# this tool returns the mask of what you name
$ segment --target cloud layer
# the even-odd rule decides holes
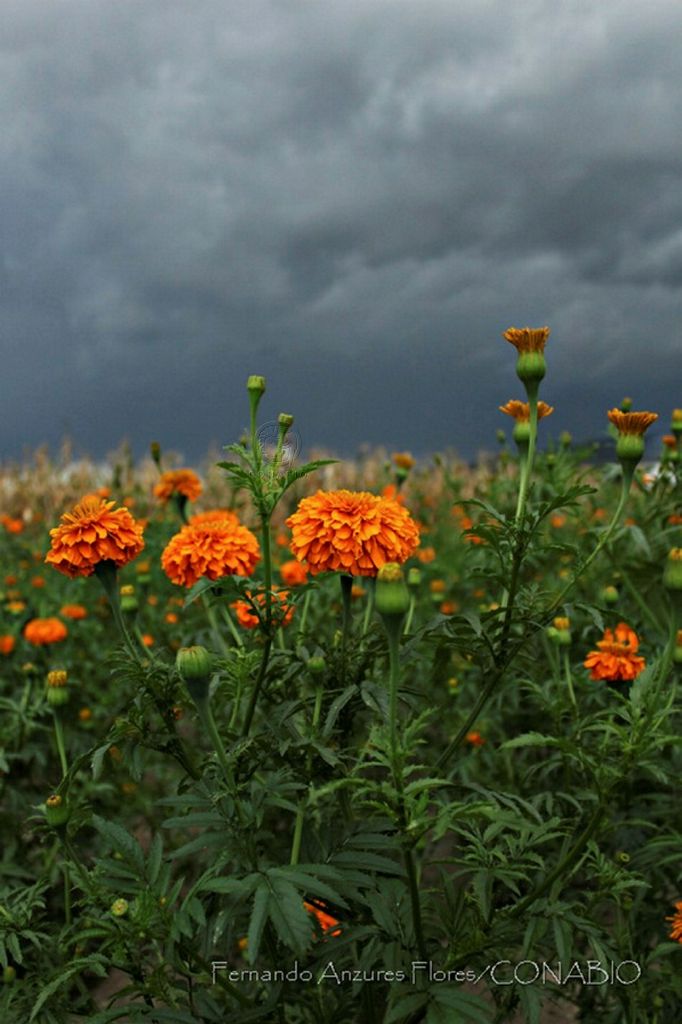
[[[250,371],[268,375],[268,412],[293,411],[305,444],[326,443],[350,452],[361,440],[424,451],[451,445],[468,455],[492,442],[499,403],[520,395],[512,352],[499,336],[508,325],[552,326],[545,395],[557,409],[551,425],[584,436],[602,431],[605,410],[631,392],[638,407],[667,412],[682,401],[679,366],[682,265],[682,166],[676,125],[682,90],[678,45],[682,16],[677,0],[636,5],[616,0],[600,3],[409,0],[253,0],[249,3],[105,0],[5,0],[0,45],[1,265],[5,423],[0,458],[67,431],[97,455],[127,434],[141,448],[153,437],[195,456],[212,440],[232,441],[247,417],[242,384]]]

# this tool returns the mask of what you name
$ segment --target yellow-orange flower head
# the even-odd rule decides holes
[[[636,634],[626,623],[620,622],[614,631],[608,628],[604,631],[602,640],[597,643],[598,650],[590,652],[584,662],[584,666],[591,671],[590,678],[594,680],[633,680],[645,669],[645,659],[636,654],[640,643]]]
[[[509,400],[505,405],[498,407],[500,411],[514,418],[516,422],[530,422],[530,404],[519,400]],[[538,420],[546,417],[550,415],[554,412],[554,408],[540,399],[537,403],[537,408]]]
[[[402,563],[413,554],[419,543],[419,531],[408,510],[393,499],[376,496],[370,493],[341,490],[327,492],[321,491],[301,501],[296,512],[285,521],[292,532],[291,549],[297,560],[305,562],[313,575],[326,571],[335,571],[356,576],[376,576],[379,569],[387,562]]]
[[[175,584],[190,588],[203,576],[213,580],[229,575],[250,576],[261,556],[257,538],[243,525],[225,518],[216,518],[186,525],[169,542],[161,555],[161,564],[166,574]]]
[[[627,436],[642,436],[645,432],[658,418],[658,414],[649,412],[624,412],[615,408],[607,412],[608,420],[617,427],[619,434]]]
[[[541,328],[535,329],[527,328],[519,329],[512,327],[507,330],[503,333],[503,337],[509,342],[514,345],[520,355],[530,353],[544,353],[545,346],[550,333],[550,328],[546,326]]]
[[[202,484],[195,472],[187,468],[163,472],[159,482],[154,488],[154,494],[161,502],[167,502],[173,495],[177,494],[192,502],[196,501],[202,492]]]
[[[249,601],[239,600],[230,604],[235,610],[239,625],[246,629],[255,629],[261,621],[265,620],[266,610],[266,593],[259,593],[253,599],[260,609],[262,615],[260,620]],[[291,622],[294,612],[294,605],[287,602],[289,591],[273,587],[271,610],[273,625],[277,627],[287,626]],[[252,597],[251,593],[247,592],[247,597]]]
[[[24,628],[23,635],[28,642],[34,645],[46,645],[59,642],[65,639],[68,634],[67,628],[61,620],[55,617],[50,617],[46,618],[36,618],[29,621]]]
[[[90,496],[62,515],[61,525],[51,530],[51,548],[44,561],[71,578],[91,575],[100,562],[109,561],[121,568],[138,555],[144,547],[142,526],[137,523],[125,507],[115,508],[115,502]]]
[[[671,928],[669,934],[670,939],[682,944],[682,901],[677,901],[675,904],[675,914],[665,918],[671,922]]]

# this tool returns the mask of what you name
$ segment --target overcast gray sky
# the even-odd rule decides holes
[[[467,456],[494,444],[495,428],[508,425],[496,406],[523,393],[514,373],[514,351],[500,336],[507,326],[551,326],[542,396],[558,410],[544,429],[584,437],[602,432],[607,409],[631,393],[637,408],[659,411],[665,427],[672,406],[682,406],[682,146],[682,6],[678,0],[249,0],[3,0],[0,39],[0,281],[2,366],[0,458],[69,432],[81,448],[99,456],[127,434],[141,453],[152,438],[191,457],[236,438],[247,418],[244,384],[249,372],[268,376],[264,418],[292,411],[304,445],[325,444],[349,453],[362,441],[425,452],[451,446]]]

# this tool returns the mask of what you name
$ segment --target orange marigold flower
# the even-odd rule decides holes
[[[166,574],[175,584],[191,588],[203,575],[213,580],[229,575],[250,576],[261,556],[257,538],[242,524],[225,519],[214,519],[206,522],[188,524],[172,537],[161,556],[161,564]]]
[[[7,610],[14,614],[18,614],[24,610],[26,606],[25,602],[21,600],[12,600],[6,605]]]
[[[305,561],[313,575],[325,571],[335,571],[358,576],[374,576],[386,562],[405,562],[419,545],[419,531],[409,512],[395,500],[376,496],[370,493],[341,490],[328,492],[321,491],[301,501],[296,512],[285,522],[292,530],[291,549],[298,561]]]
[[[479,747],[485,744],[486,740],[478,731],[471,731],[466,734],[466,740],[473,746]]]
[[[188,525],[193,525],[216,521],[227,521],[235,524],[239,523],[238,516],[230,510],[219,508],[193,514],[188,521]]]
[[[62,641],[67,637],[68,633],[67,627],[57,617],[49,617],[47,618],[36,618],[29,621],[24,628],[23,634],[26,640],[35,645],[45,645]]]
[[[278,547],[287,547],[289,543],[289,539],[286,534],[281,532],[276,535],[275,541]]]
[[[662,437],[662,442],[665,447],[672,450],[676,449],[677,445],[677,439],[675,435],[667,434]]]
[[[87,610],[82,604],[65,604],[60,610],[60,615],[73,620],[79,620],[87,617]]]
[[[541,328],[535,329],[527,328],[519,329],[512,327],[503,333],[503,338],[515,346],[519,354],[528,353],[543,353],[550,333],[550,328],[546,326]]]
[[[165,616],[165,620],[167,624],[173,625],[178,623],[179,619],[177,614],[173,612],[168,612]]]
[[[351,599],[358,600],[365,597],[367,592],[363,587],[357,584],[353,584],[351,588]]]
[[[641,436],[658,418],[658,414],[649,412],[624,412],[615,408],[607,412],[608,420],[615,425],[620,434],[631,436]]]
[[[275,627],[283,627],[290,623],[294,613],[294,606],[287,603],[288,591],[273,587],[272,618]],[[260,624],[259,619],[252,606],[246,601],[235,601],[231,605],[235,610],[239,625],[246,629],[255,629]],[[259,593],[254,599],[262,610],[262,617],[265,618],[265,611],[266,597],[265,593]],[[250,591],[246,593],[251,597]]]
[[[308,571],[304,565],[300,562],[295,560],[290,560],[285,562],[278,568],[283,581],[288,586],[297,586],[306,583],[308,576]]]
[[[0,519],[8,533],[18,534],[22,532],[24,528],[23,520],[19,518],[13,518],[6,515],[3,515]]]
[[[142,528],[133,518],[125,507],[115,508],[115,502],[96,498],[83,500],[70,511],[62,514],[61,525],[51,530],[51,549],[45,558],[45,562],[53,565],[57,570],[70,577],[90,576],[101,561],[111,561],[118,567],[122,567],[134,559],[144,547]]]
[[[436,557],[436,550],[432,547],[425,547],[416,551],[416,556],[422,564],[428,564],[434,561]]]
[[[187,468],[163,472],[159,482],[154,488],[154,495],[163,502],[167,502],[174,494],[178,494],[193,502],[201,495],[203,488],[200,480],[194,471]]]
[[[500,411],[514,418],[515,422],[529,422],[530,418],[530,404],[519,400],[510,400],[503,406],[499,406]],[[554,412],[554,408],[540,399],[537,404],[538,420],[546,417],[550,415]]]
[[[436,594],[441,594],[445,592],[446,588],[446,584],[444,580],[440,579],[435,579],[430,581],[429,585],[429,589],[431,593]]]
[[[16,644],[15,637],[9,634],[0,635],[0,654],[4,655],[8,655],[12,653]]]
[[[445,601],[441,603],[439,610],[444,615],[453,615],[457,611],[459,606],[456,602],[452,601]]]
[[[6,586],[11,587],[16,585],[18,581],[17,575],[10,574],[5,577],[4,582]]]
[[[676,911],[674,915],[666,917],[666,920],[671,921],[671,929],[669,935],[670,939],[682,944],[682,901],[678,901],[674,904]]]
[[[415,461],[410,452],[397,452],[392,454],[392,460],[396,467],[405,470],[410,470],[415,465]]]
[[[622,622],[617,625],[615,632],[609,628],[605,630],[602,640],[597,643],[598,650],[590,651],[583,665],[591,671],[590,678],[594,680],[634,680],[645,668],[645,659],[636,653],[639,647],[639,640],[635,632],[626,624]]]
[[[340,925],[338,920],[319,907],[304,900],[304,908],[316,918],[323,932],[331,932],[331,936],[335,937],[341,934],[341,929],[336,926]]]
[[[405,497],[398,489],[395,484],[391,483],[386,485],[382,490],[381,495],[383,498],[395,501],[400,505],[405,505]]]
[[[565,515],[560,514],[556,514],[551,517],[550,522],[551,526],[556,529],[559,529],[565,526],[567,520]]]
[[[155,641],[154,637],[150,634],[145,633],[141,635],[142,642],[146,647],[150,647],[154,645]]]
[[[31,584],[34,588],[39,589],[45,587],[46,582],[43,576],[38,575],[31,579]]]
[[[682,515],[678,514],[671,514],[667,521],[669,525],[682,525]]]

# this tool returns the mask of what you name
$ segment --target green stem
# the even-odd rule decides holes
[[[518,528],[522,525],[524,516],[530,479],[533,467],[537,435],[538,411],[538,394],[539,382],[527,382],[526,387],[530,412],[528,449],[521,471],[519,491],[515,516],[515,524]]]
[[[374,607],[375,600],[375,590],[376,582],[374,578],[369,578],[368,583],[368,597],[363,620],[362,633],[363,637],[367,632]]]
[[[232,617],[228,609],[223,607],[222,609],[223,617],[238,647],[243,648],[244,646],[244,641],[236,626]]]
[[[340,577],[340,581],[342,596],[342,627],[341,650],[341,666],[342,682],[345,682],[346,672],[347,651],[348,641],[350,636],[352,621],[352,612],[351,608],[352,596],[353,575],[343,574]]]
[[[578,713],[578,708],[573,685],[569,654],[567,647],[562,649],[562,657],[565,680],[572,705],[577,717]]]
[[[72,922],[71,893],[69,867],[68,863],[65,861],[62,866],[64,883],[64,909],[65,923],[68,927]]]
[[[258,675],[252,692],[242,730],[242,738],[246,737],[250,730],[258,698],[266,673],[272,645],[272,563],[271,550],[270,517],[261,509],[262,545],[264,576],[266,620],[265,625],[265,641]]]
[[[300,642],[304,634],[311,598],[312,591],[309,589],[305,595],[298,627],[297,640],[296,639],[297,644]]]
[[[272,638],[266,637],[258,675],[249,701],[242,729],[242,738],[248,736],[251,726],[257,701],[267,668],[272,642]]]
[[[416,603],[416,598],[414,594],[411,594],[409,607],[406,618],[403,633],[405,635],[409,634],[414,614]]]
[[[406,843],[407,819],[402,774],[402,753],[399,748],[398,738],[399,647],[404,621],[404,615],[383,615],[382,619],[387,636],[389,655],[389,726],[391,771],[398,800],[398,813],[400,829],[403,835],[403,858],[408,882],[414,931],[418,953],[422,960],[427,961],[426,948],[423,931],[417,874],[411,848]]]
[[[68,770],[68,764],[66,756],[63,729],[61,719],[58,711],[54,709],[53,715],[55,738],[62,771],[62,778],[66,777]]]
[[[229,656],[230,649],[223,636],[218,624],[214,608],[206,598],[205,594],[201,594],[201,602],[210,624],[212,634],[214,641],[219,648],[223,656]]]
[[[118,576],[117,569],[113,561],[105,560],[98,563],[95,572],[108,598],[114,619],[122,637],[124,644],[133,658],[140,664],[142,660],[130,636],[120,608],[120,597],[118,589]]]
[[[309,748],[306,759],[306,777],[308,781],[308,790],[299,802],[296,818],[290,858],[290,865],[296,865],[299,861],[305,813],[309,799],[311,781],[310,777],[312,765],[312,755]],[[311,741],[315,736],[319,721],[322,703],[323,692],[322,687],[318,685],[316,689],[315,702],[310,733]]]

